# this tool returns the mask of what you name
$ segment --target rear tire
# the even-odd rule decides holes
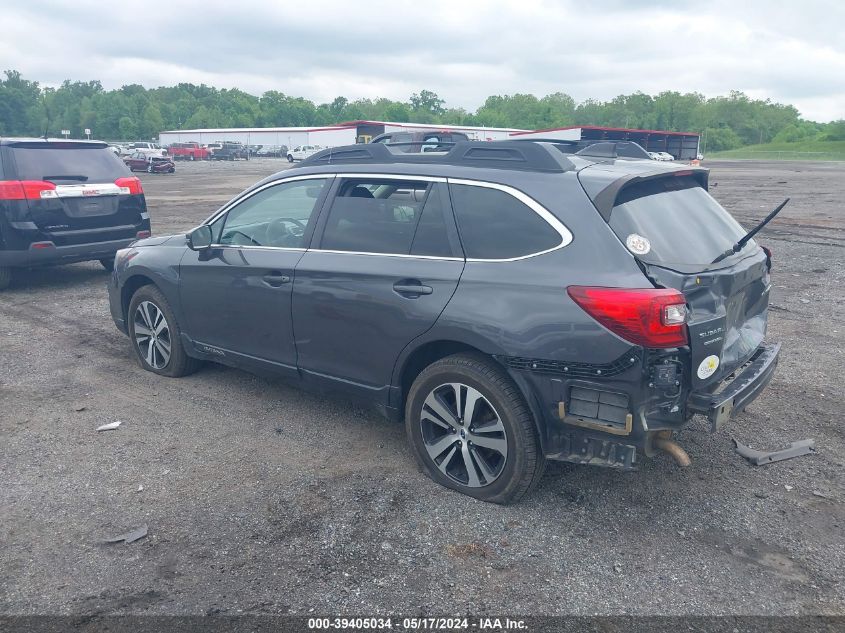
[[[99,260],[99,262],[105,270],[110,272],[114,270],[114,258],[104,258]]]
[[[287,157],[287,159],[289,163],[293,163],[294,161],[293,156],[289,154]]]
[[[8,288],[11,282],[12,274],[12,269],[9,267],[0,267],[0,291]]]
[[[133,349],[143,369],[161,375],[171,377],[180,377],[196,372],[202,362],[187,355],[181,341],[181,331],[175,315],[169,303],[159,289],[152,285],[146,285],[137,290],[131,299],[127,316],[129,334]]]
[[[481,355],[458,354],[439,360],[423,370],[413,383],[406,401],[406,430],[413,453],[422,471],[441,485],[484,501],[501,504],[515,503],[536,486],[544,472],[545,463],[533,417],[520,391],[500,367]]]

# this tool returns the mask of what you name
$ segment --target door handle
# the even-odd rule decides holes
[[[394,291],[401,295],[411,298],[415,298],[421,295],[429,295],[433,293],[433,288],[430,286],[424,285],[419,280],[411,279],[405,279],[407,280],[402,280],[393,285]]]
[[[275,287],[279,287],[285,284],[290,282],[291,278],[287,275],[285,275],[278,271],[274,271],[264,275],[262,279],[268,285]]]

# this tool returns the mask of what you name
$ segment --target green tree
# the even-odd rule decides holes
[[[127,116],[125,116],[119,119],[118,133],[121,139],[128,140],[137,139],[137,126],[133,119]]]

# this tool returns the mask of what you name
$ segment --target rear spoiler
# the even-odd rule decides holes
[[[641,174],[628,174],[613,181],[595,195],[592,199],[595,206],[605,221],[609,221],[611,213],[616,201],[623,189],[642,182],[664,178],[681,177],[691,176],[697,180],[703,189],[708,190],[709,182],[709,170],[705,168],[694,167],[670,171],[663,170]]]

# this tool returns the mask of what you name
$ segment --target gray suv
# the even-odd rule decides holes
[[[594,145],[574,154],[564,143],[506,142],[459,142],[446,153],[406,153],[381,143],[326,150],[249,188],[188,234],[145,239],[118,253],[109,291],[113,321],[128,335],[143,368],[165,376],[183,376],[208,361],[284,376],[307,388],[328,389],[375,404],[389,418],[405,421],[409,442],[422,470],[440,484],[486,501],[506,503],[517,501],[539,481],[546,458],[632,470],[642,457],[665,451],[682,464],[689,458],[671,436],[697,413],[707,416],[714,431],[753,400],[771,379],[780,346],[764,343],[769,292],[770,254],[752,241],[733,249],[746,232],[707,192],[708,171],[615,156],[612,145]]]

